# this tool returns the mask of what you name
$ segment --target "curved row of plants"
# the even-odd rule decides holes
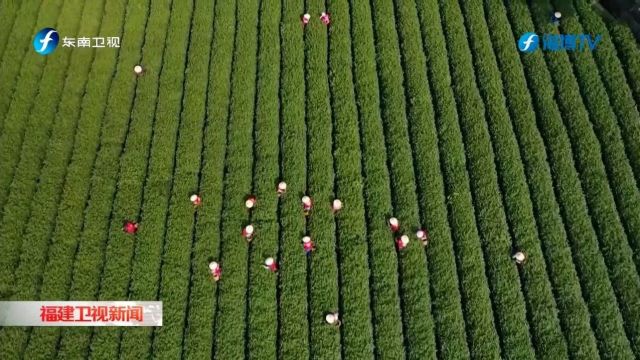
[[[612,284],[609,280],[607,267],[599,247],[598,239],[590,218],[578,173],[575,166],[571,143],[563,125],[560,111],[555,101],[550,71],[541,52],[521,56],[529,86],[538,116],[538,125],[548,151],[551,172],[554,177],[556,191],[569,240],[573,250],[573,257],[583,288],[583,293],[590,310],[601,356],[608,358],[621,358],[632,357],[630,345],[624,331],[622,318],[618,308]],[[534,28],[529,9],[525,4],[506,2],[515,35],[530,31]],[[543,9],[538,14],[549,14]]]
[[[118,160],[126,137],[136,82],[131,72],[134,65],[140,62],[140,51],[145,33],[139,30],[146,28],[147,14],[133,11],[133,4],[127,6],[127,14],[124,24],[123,38],[129,40],[123,43],[118,55],[119,64],[107,97],[108,103],[98,102],[103,107],[96,112],[101,118],[104,111],[104,118],[102,123],[91,121],[86,121],[87,131],[86,136],[78,139],[68,171],[67,179],[65,183],[56,225],[48,251],[49,255],[40,293],[40,299],[68,299],[72,280],[74,261],[82,230],[87,219],[84,215],[90,189],[94,187],[97,179],[90,180],[98,172],[104,176],[112,176],[115,182]],[[61,331],[59,328],[35,328],[32,333],[25,355],[29,357],[44,353],[56,353]],[[107,68],[113,68],[115,59],[110,61],[105,57],[105,63],[98,62]],[[100,196],[92,194],[92,199]]]
[[[592,57],[598,66],[602,81],[606,89],[606,94],[602,87],[594,87],[595,93],[590,97],[605,102],[599,109],[605,109],[607,95],[610,101],[610,107],[618,118],[617,126],[613,119],[615,118],[611,112],[602,114],[607,120],[596,122],[595,132],[608,134],[605,139],[601,134],[600,139],[608,155],[610,166],[617,169],[613,171],[609,170],[610,176],[620,180],[614,180],[612,186],[614,193],[618,193],[619,210],[626,226],[629,241],[634,251],[636,267],[640,266],[640,248],[639,239],[633,235],[640,233],[638,222],[638,197],[637,182],[640,177],[640,143],[636,140],[640,138],[640,115],[624,73],[623,67],[618,57],[614,46],[609,39],[611,38],[599,15],[593,11],[591,5],[581,0],[576,0],[576,8],[580,16],[581,23],[567,22],[567,30],[601,34],[606,40],[599,44],[598,51],[594,51]],[[588,53],[582,60],[587,62],[586,70],[591,71],[596,70],[589,60]],[[588,80],[592,78],[595,73],[581,71]],[[581,61],[575,61],[575,67],[581,67]],[[591,111],[594,118],[599,119],[598,115]],[[627,159],[631,166],[627,165]]]
[[[572,57],[576,63],[574,77],[567,53],[548,55],[547,62],[558,90],[558,101],[565,125],[573,146],[576,164],[582,180],[582,187],[600,243],[625,323],[625,328],[634,349],[639,339],[640,323],[640,281],[633,259],[633,255],[623,225],[631,225],[630,229],[634,228],[630,206],[638,201],[638,191],[633,182],[633,177],[627,161],[618,157],[624,157],[624,147],[620,145],[619,129],[612,123],[613,115],[606,103],[607,97],[601,83],[594,77],[597,71],[587,52],[572,52]],[[552,26],[547,20],[552,4],[540,3],[532,5],[532,11],[540,31]],[[607,135],[599,145],[591,125],[600,132],[605,130]],[[569,18],[565,22],[569,29],[576,19]],[[617,212],[614,195],[619,202],[621,212]],[[581,91],[584,99],[580,98]]]
[[[406,352],[409,359],[420,359],[435,358],[436,352],[435,330],[430,297],[429,277],[425,253],[422,249],[422,245],[413,235],[416,229],[421,228],[416,193],[416,180],[407,126],[403,69],[400,60],[400,50],[396,28],[401,30],[407,25],[403,23],[396,23],[393,2],[377,1],[372,2],[379,82],[380,87],[382,120],[388,159],[387,163],[391,180],[391,191],[393,215],[401,220],[401,231],[414,239],[406,249],[398,251],[398,273],[401,297],[401,304]]]
[[[467,169],[466,158],[462,136],[459,126],[457,109],[451,81],[445,36],[443,32],[439,6],[437,0],[418,0],[417,5],[420,21],[424,52],[426,57],[427,70],[434,101],[435,117],[441,166],[446,194],[446,200],[458,274],[469,351],[472,358],[494,358],[500,356],[499,338],[495,326],[482,249],[477,228]]]
[[[317,249],[309,256],[308,279],[310,346],[311,357],[319,359],[334,359],[340,357],[340,332],[325,323],[324,314],[338,309],[339,299],[338,270],[336,252],[335,223],[331,209],[331,204],[334,197],[334,183],[335,179],[332,149],[332,113],[330,108],[329,87],[327,78],[328,58],[327,33],[326,26],[316,18],[304,27],[305,65],[305,76],[306,86],[305,103],[306,109],[305,113],[307,150],[307,192],[314,202],[314,208],[307,220],[306,233],[313,239]],[[304,10],[315,16],[325,10],[325,0],[308,0]],[[333,24],[343,21],[333,15]],[[300,250],[296,256],[305,257],[304,252]]]
[[[387,154],[380,110],[380,97],[371,9],[369,2],[352,0],[350,4],[352,24],[351,30],[355,95],[358,112],[364,188],[365,211],[367,227],[367,240],[369,249],[370,293],[374,335],[375,352],[376,358],[395,359],[404,359],[405,353],[397,272],[398,264],[392,236],[386,223],[387,219],[392,213],[392,208],[389,171],[387,167]]]
[[[279,208],[280,234],[279,254],[275,258],[279,261],[280,269],[278,275],[278,358],[289,359],[305,359],[309,357],[309,332],[307,284],[307,258],[301,255],[301,239],[305,234],[305,220],[300,202],[301,197],[306,191],[306,156],[307,152],[305,118],[304,40],[299,17],[305,12],[303,0],[287,0],[282,2],[282,11],[280,29],[281,52],[280,101],[280,178],[288,184],[287,193],[280,200]]]
[[[426,60],[423,52],[420,26],[415,2],[397,1],[395,3],[402,62],[405,78],[405,102],[407,102],[408,137],[413,155],[411,163],[414,167],[421,225],[427,230],[431,239],[427,252],[432,306],[431,312],[434,317],[437,349],[438,353],[445,357],[462,358],[469,356],[464,323],[455,258],[452,247],[451,234],[447,218],[447,209],[445,199],[445,193],[438,150],[438,136],[435,124],[435,117],[426,69]],[[421,266],[418,262],[411,266]]]
[[[470,178],[479,231],[483,245],[497,328],[501,338],[503,356],[516,358],[533,358],[534,354],[527,321],[527,314],[517,269],[510,258],[513,247],[502,204],[497,178],[493,151],[488,130],[486,126],[485,108],[479,93],[474,75],[474,67],[467,42],[467,34],[461,20],[462,14],[457,3],[440,1],[443,17],[444,31],[448,41],[451,74],[453,79],[454,89],[458,99],[459,121],[465,143]]]
[[[211,357],[214,339],[214,325],[216,313],[218,286],[213,280],[207,266],[210,261],[214,260],[219,262],[223,270],[223,276],[226,276],[225,265],[219,260],[220,248],[220,227],[223,196],[223,183],[226,147],[231,73],[235,42],[236,24],[236,1],[215,1],[213,29],[209,59],[209,75],[201,75],[207,83],[206,98],[202,104],[205,108],[202,144],[199,164],[192,164],[199,167],[198,182],[194,188],[203,199],[203,204],[194,215],[195,219],[195,235],[192,248],[190,290],[187,308],[184,339],[184,357],[190,359],[199,359]],[[194,73],[193,87],[202,89],[195,80],[198,76]]]
[[[30,217],[32,209],[29,205],[35,192],[39,175],[49,141],[50,134],[64,87],[71,57],[68,53],[49,62],[40,83],[42,91],[31,90],[36,99],[31,96],[23,101],[14,102],[12,110],[21,109],[25,112],[9,112],[10,119],[23,123],[21,127],[11,127],[6,130],[17,130],[5,133],[4,145],[8,155],[13,153],[13,157],[8,162],[3,162],[4,172],[0,175],[1,181],[6,181],[7,188],[2,187],[5,196],[0,202],[0,206],[3,211],[0,215],[0,254],[0,297],[10,297],[15,287],[13,281],[14,271],[18,264],[22,248],[22,241],[27,221]],[[59,21],[66,22],[65,27],[70,31],[78,31],[83,13],[82,3],[71,3],[62,9]],[[24,110],[32,107],[32,111]],[[24,137],[25,132],[30,135]]]
[[[249,253],[246,326],[247,336],[246,352],[248,359],[277,359],[277,277],[261,267],[265,257],[277,255],[278,251],[279,226],[278,219],[278,199],[275,195],[275,189],[279,176],[279,115],[280,43],[279,30],[281,11],[280,1],[271,1],[263,0],[260,4],[259,35],[256,106],[254,124],[254,148],[253,193],[257,195],[259,202],[251,217],[252,223],[259,224],[260,232],[251,246]]]
[[[13,179],[20,160],[26,131],[48,129],[53,119],[51,114],[36,122],[32,114],[39,116],[31,111],[39,106],[54,106],[51,112],[55,112],[56,101],[50,101],[59,98],[60,92],[55,92],[56,86],[62,86],[63,80],[54,81],[54,79],[64,79],[67,70],[70,53],[66,52],[47,61],[44,56],[24,56],[24,60],[21,65],[12,61],[7,61],[3,63],[6,67],[0,69],[0,93],[13,95],[0,97],[0,121],[4,121],[4,126],[0,131],[0,210],[0,221],[10,209],[5,209]],[[59,27],[61,31],[78,31],[78,23],[82,13],[83,4],[75,3],[64,8],[62,2],[57,2],[42,8],[42,20]],[[12,47],[8,54],[13,61],[25,54],[18,51],[25,49],[18,47]],[[11,262],[16,254],[9,254],[5,257]],[[39,92],[41,81],[47,85]],[[23,207],[20,211],[28,210],[28,207]],[[30,43],[28,39],[24,39],[24,43]],[[0,295],[5,291],[0,288]],[[72,12],[71,16],[65,12]],[[26,149],[28,153],[33,149]],[[40,111],[46,111],[46,107]],[[66,18],[70,20],[65,23]]]
[[[548,274],[552,284],[562,329],[569,353],[579,358],[591,359],[598,356],[596,340],[591,328],[589,311],[582,296],[580,283],[572,257],[571,248],[567,242],[567,236],[555,194],[544,142],[536,126],[536,120],[531,98],[517,50],[512,43],[513,36],[504,5],[500,2],[484,1],[486,12],[494,15],[486,18],[490,29],[489,34],[493,43],[493,48],[502,79],[511,124],[503,124],[510,127],[512,123],[517,143],[511,146],[519,146],[521,158],[529,188],[528,192],[533,206],[533,213],[527,217],[535,216],[544,259],[540,258],[538,261],[546,260]],[[526,196],[527,189],[522,189],[520,196]],[[515,208],[511,213],[516,215],[521,211]]]
[[[522,267],[521,273],[523,290],[527,304],[528,318],[537,355],[542,357],[559,356],[564,357],[568,356],[566,343],[564,339],[551,286],[547,274],[545,259],[542,252],[532,206],[518,145],[510,122],[499,68],[491,44],[482,1],[472,0],[460,3],[463,7],[474,58],[477,80],[486,108],[486,119],[493,146],[504,207],[514,245],[528,255],[527,266]]]
[[[127,219],[137,220],[139,212],[142,187],[145,177],[154,121],[159,79],[165,44],[165,36],[146,33],[151,37],[146,40],[141,60],[146,70],[145,77],[138,81],[134,103],[125,118],[131,117],[123,147],[97,160],[91,182],[91,198],[85,211],[84,225],[75,256],[71,286],[68,298],[76,300],[92,300],[98,297],[102,286],[101,280],[106,265],[114,260],[108,258],[111,247],[124,254],[132,253],[134,240],[122,233],[122,220]],[[83,357],[88,352],[93,329],[80,327],[63,329],[60,341],[59,356],[66,357]],[[152,28],[155,24],[160,28],[168,23],[171,4],[170,0],[163,3],[156,3],[153,10],[158,12],[161,17],[154,17],[152,12],[148,25]],[[132,197],[131,204],[125,208],[128,196]],[[117,200],[117,193],[123,193],[121,198]],[[134,164],[142,158],[143,164]],[[127,270],[126,277],[131,276]],[[124,201],[122,206],[119,201]]]
[[[372,300],[369,292],[371,272],[369,268],[367,234],[363,192],[362,168],[361,163],[362,155],[358,124],[358,116],[355,97],[352,67],[350,3],[342,1],[329,3],[328,10],[334,20],[329,29],[329,42],[328,71],[333,119],[333,148],[335,179],[335,195],[344,202],[345,206],[336,216],[336,234],[340,279],[340,310],[343,323],[341,330],[342,354],[343,359],[372,359],[374,350],[372,322]]]
[[[101,117],[104,107],[96,106],[95,101],[105,101],[98,88],[88,85],[88,79],[95,80],[99,67],[92,65],[94,58],[94,52],[79,52],[72,56],[69,63],[69,68],[74,69],[65,80],[55,78],[61,85],[64,81],[64,90],[57,89],[62,95],[56,114],[48,113],[43,109],[32,114],[38,123],[42,123],[42,116],[54,117],[51,135],[48,143],[40,133],[40,155],[46,155],[45,159],[31,159],[23,158],[16,175],[30,175],[34,179],[15,178],[14,183],[19,182],[21,186],[11,187],[18,193],[19,201],[24,209],[8,213],[5,218],[23,224],[23,228],[17,230],[14,224],[11,228],[20,232],[13,241],[22,239],[18,262],[11,270],[11,277],[4,280],[16,289],[11,298],[13,300],[31,300],[36,297],[39,285],[39,279],[47,258],[47,249],[57,213],[63,185],[74,144],[73,138],[78,139],[85,134],[76,131],[87,129],[78,127],[78,122],[84,120],[89,116]],[[28,329],[12,327],[0,332],[2,352],[10,357],[20,357],[25,347],[29,333]],[[126,2],[113,2],[108,10],[116,18],[106,17],[102,29],[115,33],[121,32]],[[89,20],[86,13],[103,13],[103,2],[94,2],[85,9],[84,20],[81,31],[90,32],[97,32],[102,19]],[[111,75],[107,69],[100,87],[106,82],[106,89],[110,87]],[[33,195],[32,201],[25,200],[26,191]],[[117,52],[113,52],[114,57],[104,57],[111,60],[112,67]],[[83,98],[75,94],[86,94]],[[39,174],[33,173],[41,169]],[[81,113],[81,106],[85,110]],[[29,171],[24,168],[30,166]],[[11,198],[16,199],[12,193]],[[23,212],[30,209],[29,213]]]
[[[252,246],[243,239],[240,233],[243,226],[247,225],[250,218],[244,203],[246,196],[252,192],[253,166],[253,127],[256,84],[256,71],[258,2],[241,0],[237,2],[235,48],[231,80],[227,148],[223,197],[223,206],[221,222],[221,244],[219,261],[224,267],[224,280],[219,283],[215,325],[214,332],[215,339],[213,357],[218,358],[239,358],[245,355],[245,328],[248,257],[248,247]],[[259,224],[254,224],[256,235],[263,231]],[[253,241],[261,241],[258,237]]]
[[[21,83],[33,73],[37,72],[37,68],[46,62],[44,57],[24,57],[30,49],[34,29],[41,24],[48,26],[55,24],[60,11],[61,3],[31,1],[20,4],[20,8],[15,15],[21,20],[14,24],[13,28],[9,29],[6,34],[12,41],[7,40],[7,45],[2,54],[0,66],[0,94],[15,94],[11,96],[0,96],[0,138],[5,133],[7,124],[5,124],[6,116],[10,106],[15,97],[19,78]],[[8,1],[5,3],[13,3]]]

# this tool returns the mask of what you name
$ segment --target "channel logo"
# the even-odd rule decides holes
[[[535,51],[539,46],[539,36],[535,33],[530,32],[523,34],[520,38],[518,42],[518,49],[522,52],[529,53]]]
[[[33,41],[33,45],[34,49],[38,54],[43,55],[47,55],[51,53],[55,50],[57,46],[59,41],[59,37],[58,33],[55,29],[51,28],[44,28],[37,33]]]

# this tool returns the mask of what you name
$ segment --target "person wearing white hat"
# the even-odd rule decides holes
[[[242,231],[242,235],[249,243],[253,239],[254,231],[254,226],[250,224],[246,226],[245,226]]]
[[[144,71],[141,65],[135,65],[134,68],[134,73],[137,75],[142,75],[143,71]]]
[[[523,252],[519,251],[517,251],[513,256],[514,261],[519,265],[523,264],[526,260],[526,256]]]
[[[396,241],[396,243],[398,247],[399,250],[403,250],[408,245],[409,241],[409,237],[407,235],[403,235],[399,237],[398,237]]]
[[[268,270],[272,272],[276,272],[278,269],[277,263],[276,263],[274,258],[273,257],[269,257],[265,259],[263,266],[264,267]]]
[[[286,192],[287,188],[287,183],[283,181],[282,181],[278,183],[277,190],[278,197],[281,197]]]
[[[310,197],[305,195],[305,196],[302,197],[303,211],[304,209],[305,216],[308,216],[312,208],[312,201]]]
[[[557,11],[556,11],[551,15],[552,23],[555,25],[559,25],[560,20],[562,16],[561,12]]]
[[[399,222],[397,218],[393,217],[392,217],[388,220],[390,228],[392,231],[393,232],[397,232],[399,229]]]
[[[333,312],[331,313],[327,313],[325,316],[325,322],[330,325],[333,326],[339,327],[341,324],[341,322],[339,318],[339,314],[337,312]]]
[[[305,236],[302,238],[302,242],[305,253],[308,255],[313,251],[315,250],[315,245],[314,243],[309,236]]]
[[[310,14],[306,13],[301,17],[303,18],[301,18],[303,25],[307,25],[309,23],[311,16]]]
[[[213,277],[216,282],[219,281],[219,280],[221,276],[221,269],[218,263],[214,261],[209,264],[209,268]]]
[[[190,201],[191,201],[193,205],[197,207],[197,206],[201,205],[202,200],[200,196],[196,194],[192,194],[190,197]]]
[[[255,206],[256,202],[256,198],[254,195],[250,195],[249,198],[248,196],[245,202],[245,205],[247,209],[251,209]]]
[[[429,241],[427,232],[425,231],[427,230],[419,229],[416,233],[416,237],[420,240],[421,240],[423,245],[426,246],[427,246]]]
[[[343,205],[342,201],[338,199],[334,199],[332,205],[332,209],[333,213],[336,213],[342,209]]]
[[[330,21],[330,16],[326,12],[322,12],[320,18],[320,19],[324,25],[329,25]]]

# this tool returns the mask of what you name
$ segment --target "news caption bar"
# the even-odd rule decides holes
[[[0,327],[5,326],[162,326],[162,301],[29,301],[0,301]]]

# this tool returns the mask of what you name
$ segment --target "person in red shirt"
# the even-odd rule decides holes
[[[126,222],[125,220],[123,227],[123,231],[128,234],[134,234],[137,232],[138,228],[138,224],[135,222],[127,220]]]
[[[307,25],[309,23],[311,16],[310,14],[306,13],[301,17],[301,20],[303,25]]]
[[[309,236],[305,236],[302,238],[302,242],[305,253],[308,255],[313,251],[315,250],[315,245],[314,243]]]
[[[192,194],[190,197],[190,200],[195,207],[200,206],[202,202],[202,200],[200,196],[196,194]]]
[[[304,209],[305,216],[308,216],[312,208],[312,201],[310,197],[305,195],[305,196],[302,197],[303,211]]]
[[[427,231],[422,229],[419,229],[416,233],[416,237],[420,240],[422,241],[423,246],[427,246],[429,241]]]
[[[248,196],[245,202],[245,205],[247,209],[251,209],[255,206],[257,198],[253,195],[249,195],[251,196]]]
[[[397,218],[393,217],[390,217],[388,223],[389,221],[389,226],[392,232],[396,233],[399,229],[399,222]]]
[[[287,189],[287,183],[283,181],[280,181],[277,187],[277,191],[278,197],[280,197],[285,194],[285,193]]]
[[[326,12],[322,12],[320,19],[324,25],[329,25],[330,23],[330,16]]]
[[[268,270],[272,272],[277,272],[278,268],[278,266],[274,259],[275,258],[269,257],[265,259],[263,266],[264,267]]]
[[[253,239],[254,233],[254,226],[250,224],[250,225],[245,226],[242,231],[242,235],[249,243]]]
[[[402,250],[407,247],[407,246],[409,242],[409,237],[406,235],[402,235],[396,239],[396,243],[399,250]]]
[[[221,268],[217,262],[214,261],[209,264],[209,268],[213,277],[213,278],[216,282],[220,280],[221,274]]]

